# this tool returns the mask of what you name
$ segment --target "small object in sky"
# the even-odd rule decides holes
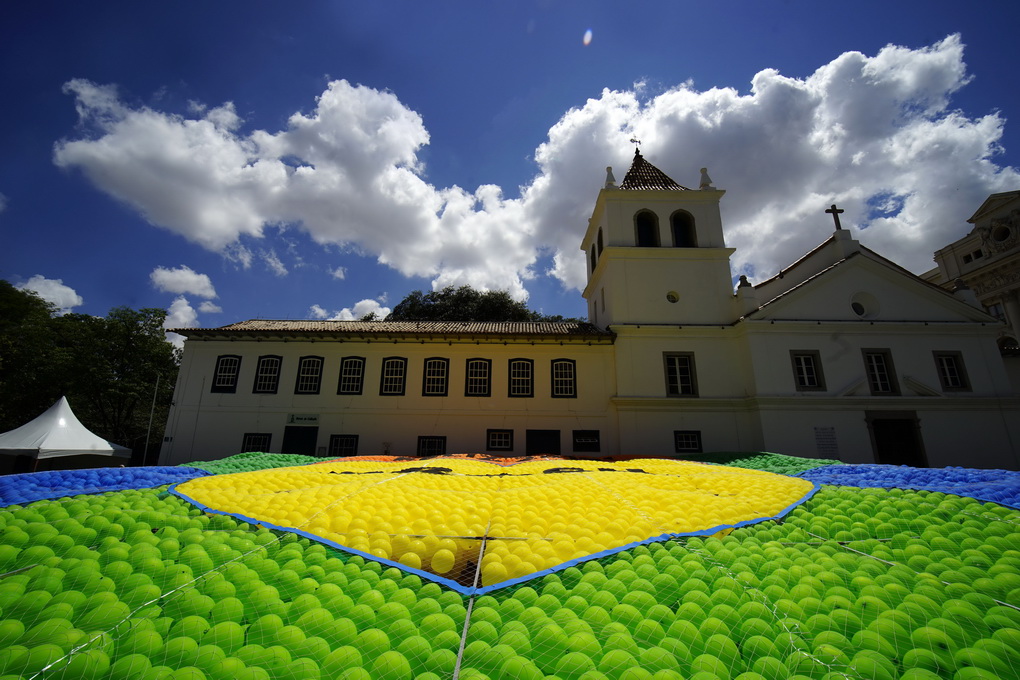
[[[583,39],[583,43],[585,46],[590,45],[593,37],[592,30],[588,29],[585,33]]]

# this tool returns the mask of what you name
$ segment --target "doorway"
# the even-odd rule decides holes
[[[919,420],[914,411],[868,411],[866,415],[876,463],[892,465],[905,465],[915,467],[928,467],[922,439]]]
[[[294,454],[311,456],[316,455],[316,446],[319,427],[299,426],[286,426],[285,429],[281,452],[287,454]]]
[[[526,455],[560,455],[560,430],[526,430]]]

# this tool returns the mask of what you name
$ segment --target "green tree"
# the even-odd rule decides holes
[[[151,458],[161,442],[179,364],[179,351],[164,338],[164,310],[115,308],[105,317],[76,314],[56,315],[54,308],[33,294],[18,290],[6,282],[0,282],[0,369],[0,432],[28,422],[65,395],[81,422],[98,435],[135,450],[135,461],[141,461],[155,395],[149,451]]]
[[[528,309],[524,303],[514,300],[507,291],[478,291],[466,285],[458,288],[450,287],[427,293],[417,290],[413,291],[397,304],[385,319],[389,321],[471,321],[486,322],[509,321],[535,321],[542,320],[541,315]]]

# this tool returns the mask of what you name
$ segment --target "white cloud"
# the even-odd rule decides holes
[[[339,266],[334,269],[329,270],[331,276],[336,279],[340,280],[344,280],[346,277],[347,271],[345,267]]]
[[[165,329],[174,328],[187,328],[196,327],[198,318],[197,312],[183,295],[179,295],[171,304],[168,310],[163,326]],[[179,348],[183,347],[185,340],[184,336],[174,333],[167,332],[166,337],[167,341],[173,344]]]
[[[62,279],[50,279],[37,274],[24,283],[15,286],[22,290],[29,290],[35,292],[39,297],[55,306],[61,315],[70,312],[74,307],[81,306],[85,300],[71,287],[64,285]]]
[[[1020,173],[994,163],[1005,121],[997,114],[972,117],[951,108],[952,95],[969,81],[958,35],[922,49],[888,46],[874,56],[846,52],[804,78],[789,78],[770,68],[755,74],[746,95],[728,87],[699,91],[689,81],[653,96],[639,82],[629,91],[608,91],[565,113],[534,153],[539,172],[516,199],[504,197],[500,186],[482,185],[473,191],[427,184],[417,152],[430,140],[421,118],[391,94],[341,80],[330,83],[309,113],[294,113],[283,130],[246,132],[231,103],[209,109],[193,104],[190,117],[122,105],[113,88],[77,79],[67,84],[82,118],[99,134],[56,144],[53,158],[60,167],[80,169],[97,187],[138,210],[147,220],[250,267],[250,243],[273,225],[297,225],[321,245],[340,244],[369,254],[407,276],[430,276],[434,287],[467,284],[486,289],[506,289],[522,300],[540,254],[553,256],[551,274],[571,288],[584,286],[584,257],[577,247],[608,164],[621,180],[630,162],[632,136],[642,140],[645,157],[682,184],[697,186],[699,167],[708,167],[717,187],[728,189],[722,208],[728,244],[737,248],[733,267],[754,279],[768,276],[829,236],[832,221],[821,211],[835,201],[845,210],[844,225],[864,228],[863,242],[916,272],[929,268],[933,251],[966,232],[965,218],[990,193],[1016,188]],[[271,250],[265,263],[280,276],[287,269]]]
[[[150,279],[154,286],[160,291],[178,294],[189,294],[209,299],[218,297],[215,289],[208,275],[197,273],[184,264],[175,269],[158,267],[151,272]]]
[[[279,277],[286,276],[289,272],[274,250],[270,250],[261,252],[261,256],[268,269],[275,275]]]
[[[199,311],[203,313],[220,313],[223,311],[221,307],[209,301],[203,301],[199,306]]]
[[[364,299],[358,302],[351,308],[346,307],[331,314],[324,308],[317,304],[312,305],[309,310],[309,318],[347,321],[358,320],[369,314],[374,313],[377,320],[382,320],[391,312],[391,308],[383,306],[387,296],[383,295],[378,299]]]

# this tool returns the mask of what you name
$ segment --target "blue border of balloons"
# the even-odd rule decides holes
[[[821,484],[805,479],[813,485],[802,497],[773,516],[750,519],[730,525],[720,525],[695,532],[683,533],[668,533],[602,551],[580,558],[573,559],[528,575],[481,587],[466,586],[424,570],[412,568],[396,561],[386,559],[349,547],[300,529],[277,525],[240,514],[211,508],[176,490],[179,483],[173,484],[167,491],[207,513],[230,516],[245,522],[275,530],[293,533],[326,545],[337,550],[401,570],[447,587],[465,596],[479,596],[521,584],[593,560],[604,558],[643,545],[679,538],[709,536],[722,531],[735,529],[767,521],[773,521],[782,518],[807,501],[822,488]]]

